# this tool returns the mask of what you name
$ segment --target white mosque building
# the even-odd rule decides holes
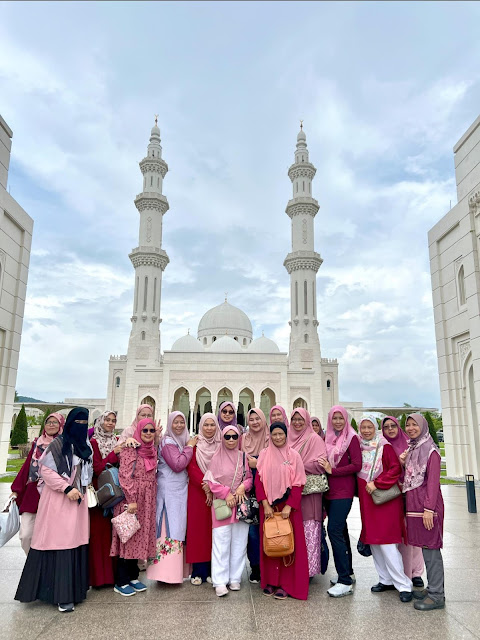
[[[245,313],[225,300],[205,313],[199,324],[196,338],[189,334],[178,338],[171,348],[162,354],[160,326],[162,275],[170,260],[162,245],[163,216],[170,209],[167,199],[163,194],[163,182],[169,167],[163,159],[159,128],[156,124],[152,129],[146,157],[139,163],[143,178],[143,190],[134,201],[140,216],[138,247],[133,249],[129,256],[135,270],[135,283],[132,322],[127,354],[110,357],[106,406],[118,411],[119,425],[129,425],[139,404],[148,402],[163,421],[170,410],[182,410],[187,417],[190,430],[194,430],[202,414],[207,411],[217,412],[219,405],[229,398],[237,407],[241,422],[250,407],[258,406],[266,412],[276,403],[288,409],[302,406],[325,421],[329,408],[338,402],[338,360],[322,358],[318,330],[316,290],[316,275],[323,259],[314,249],[314,220],[320,206],[312,196],[312,182],[317,170],[309,160],[305,131],[298,132],[294,161],[288,172],[293,188],[292,198],[287,204],[286,213],[291,220],[292,247],[284,262],[291,284],[289,353],[281,352],[276,343],[263,335],[254,339],[251,322]]]

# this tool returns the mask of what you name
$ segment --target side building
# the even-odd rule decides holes
[[[13,133],[0,114],[0,473],[5,473],[12,420],[14,399],[26,293],[33,227],[33,220],[7,191],[7,184]]]
[[[480,115],[453,148],[454,154],[457,194],[457,203],[430,231],[428,236],[433,297],[436,340],[444,431],[447,474],[453,477],[461,477],[468,472],[480,478],[480,260]]]

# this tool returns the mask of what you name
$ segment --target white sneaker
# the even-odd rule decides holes
[[[353,589],[352,585],[346,585],[338,583],[329,589],[328,589],[327,593],[332,597],[342,597],[348,595],[353,594]]]
[[[209,575],[206,579],[206,582],[210,584],[212,584],[212,582],[213,582],[211,577]]]
[[[232,582],[229,586],[230,590],[234,591],[238,591],[242,588],[241,587],[240,583]]]
[[[219,586],[215,588],[216,594],[219,598],[220,597],[227,595],[229,592],[226,586]]]
[[[195,577],[190,579],[191,584],[197,586],[202,584],[202,578],[200,577]]]
[[[336,578],[330,579],[330,583],[333,587],[338,581],[338,576],[337,574]],[[350,577],[352,581],[352,585],[356,583],[356,579],[354,574],[351,574]]]

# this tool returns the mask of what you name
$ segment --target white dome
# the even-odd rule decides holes
[[[225,353],[229,353],[242,352],[243,350],[239,343],[231,337],[227,335],[225,335],[213,342],[209,350],[210,352]]]
[[[276,343],[272,340],[263,336],[254,340],[253,340],[248,349],[249,352],[262,353],[278,353],[280,352],[279,348]]]
[[[180,338],[175,341],[171,348],[171,351],[182,352],[204,352],[204,349],[200,342],[191,335],[188,334]]]
[[[225,302],[213,308],[206,312],[200,321],[198,328],[198,338],[214,336],[218,338],[227,334],[232,337],[244,337],[252,339],[252,326],[248,317],[243,311],[236,307],[225,301]]]

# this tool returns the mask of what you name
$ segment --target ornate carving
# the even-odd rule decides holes
[[[110,357],[110,361],[120,361],[118,360],[126,361],[127,359],[127,355],[111,355]]]
[[[146,192],[150,195],[138,194],[134,202],[136,207],[139,212],[143,212],[145,210],[152,210],[164,215],[169,208],[169,205],[167,200],[164,196],[159,194],[157,195],[151,192]]]
[[[292,182],[297,178],[302,177],[312,180],[316,173],[316,168],[310,163],[296,163],[291,166],[288,171],[288,175]]]
[[[149,172],[160,173],[163,179],[168,171],[168,165],[163,159],[159,159],[147,157],[142,160],[139,164],[142,174]]]
[[[134,250],[129,256],[129,257],[135,269],[140,266],[153,266],[159,268],[164,271],[169,262],[169,259],[165,251],[161,250],[158,254],[156,253],[150,253],[142,252]]]
[[[304,320],[303,321],[306,326],[309,324],[309,320],[308,318],[304,318]]]
[[[313,324],[315,328],[319,326],[319,321],[315,319],[314,321],[313,319]]]
[[[299,319],[297,318],[296,317],[293,321],[296,326],[299,324]]]
[[[476,216],[480,215],[480,192],[476,192],[476,193],[472,195],[469,199],[469,207],[470,211],[474,213],[475,217]]]
[[[288,254],[284,262],[284,265],[290,275],[294,271],[302,269],[309,269],[317,272],[323,261],[320,255],[316,252],[304,251],[299,251]]]
[[[458,345],[461,362],[463,363],[470,352],[470,341],[468,340],[469,341],[462,342]]]
[[[307,244],[307,220],[304,218],[302,222],[302,227],[303,243],[306,244]]]
[[[130,320],[131,320],[132,323],[135,323],[137,320],[137,316],[135,315],[133,315]]]
[[[150,215],[147,219],[146,238],[147,242],[149,243],[151,242],[152,228],[152,219]]]
[[[290,218],[300,215],[304,216],[309,215],[312,217],[315,217],[319,209],[318,203],[315,199],[311,198],[302,198],[301,201],[295,201],[298,199],[291,200],[288,204],[285,211]]]

